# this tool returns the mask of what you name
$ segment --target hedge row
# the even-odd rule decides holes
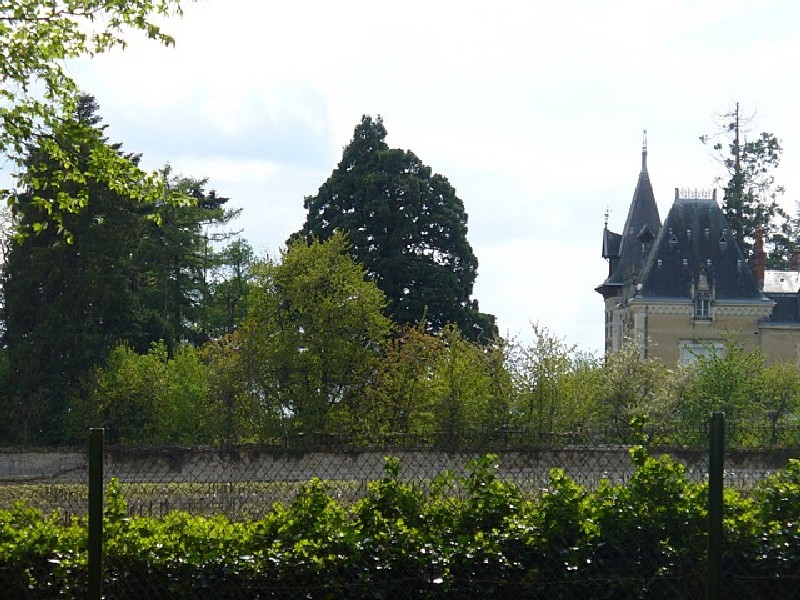
[[[110,483],[106,500],[105,591],[106,598],[310,598],[314,599],[471,598],[701,598],[705,595],[706,562],[707,486],[687,481],[683,466],[667,457],[651,457],[639,448],[632,450],[638,470],[625,485],[604,485],[590,494],[560,470],[552,470],[548,486],[536,500],[524,499],[517,487],[497,478],[494,455],[473,462],[466,478],[443,475],[428,492],[399,479],[397,460],[388,459],[383,479],[371,483],[366,498],[346,507],[334,499],[323,481],[310,481],[290,505],[277,505],[267,518],[243,522],[176,512],[162,518],[129,517],[117,482]],[[794,460],[781,472],[765,480],[748,497],[727,489],[725,493],[725,598],[791,598],[800,595],[800,461]],[[85,598],[87,539],[85,519],[66,523],[58,514],[46,516],[20,505],[0,513],[0,589],[6,598]]]

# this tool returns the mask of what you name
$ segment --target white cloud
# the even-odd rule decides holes
[[[598,251],[603,212],[610,208],[612,229],[620,230],[638,177],[642,128],[649,131],[649,171],[663,218],[670,208],[674,187],[708,187],[721,170],[697,138],[713,129],[714,116],[740,101],[746,110],[758,109],[757,127],[780,135],[787,150],[776,178],[787,186],[787,204],[800,197],[800,84],[794,75],[800,68],[800,5],[790,0],[681,0],[663,4],[628,0],[570,0],[550,2],[423,0],[384,4],[360,0],[269,3],[253,0],[188,3],[184,20],[165,24],[178,40],[176,49],[164,49],[136,38],[126,52],[75,65],[72,70],[87,90],[97,95],[112,137],[156,163],[168,161],[187,175],[211,177],[210,184],[244,208],[243,227],[256,247],[276,249],[303,221],[302,197],[313,193],[331,172],[362,113],[383,114],[392,145],[411,149],[454,184],[470,215],[470,236],[481,264],[475,294],[483,308],[498,315],[501,328],[526,333],[531,319],[585,347],[597,349],[602,341],[602,300],[592,289],[602,281],[606,266]]]
[[[178,157],[170,163],[176,173],[197,173],[209,178],[222,185],[234,183],[265,183],[274,177],[281,167],[273,162],[260,160],[231,160],[224,157],[203,157],[199,158],[183,157]]]

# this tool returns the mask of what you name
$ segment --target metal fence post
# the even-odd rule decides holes
[[[708,550],[707,562],[708,566],[707,600],[721,600],[722,550],[724,451],[725,420],[723,412],[713,412],[710,419],[709,451]]]
[[[100,600],[102,596],[103,528],[103,472],[104,432],[103,428],[91,428],[90,433],[88,462],[89,467],[88,546],[88,600]]]

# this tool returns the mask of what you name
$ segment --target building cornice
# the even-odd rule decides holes
[[[800,323],[784,322],[785,323],[775,322],[765,322],[759,324],[759,329],[779,330],[783,330],[800,331]]]
[[[773,303],[759,305],[712,305],[712,311],[715,316],[745,316],[766,317],[770,315],[774,305]]]
[[[654,298],[634,297],[629,300],[628,305],[633,312],[638,312],[644,310],[651,314],[668,314],[694,316],[694,304],[692,300],[687,298],[678,299],[674,298]],[[770,315],[775,304],[772,300],[766,299],[740,300],[739,301],[727,300],[714,301],[711,308],[714,317],[725,316],[750,316],[762,318]]]

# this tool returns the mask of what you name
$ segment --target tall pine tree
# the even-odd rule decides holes
[[[185,341],[195,344],[204,342],[215,333],[212,324],[213,293],[215,288],[212,273],[226,257],[215,247],[234,235],[218,229],[238,216],[241,210],[224,208],[229,199],[218,195],[215,190],[206,191],[207,180],[175,176],[167,165],[161,172],[168,189],[192,200],[180,205],[165,201],[157,203],[154,208],[160,222],[147,228],[136,255],[137,267],[140,271],[142,304],[147,312],[147,322],[151,334],[165,341],[171,354],[178,343]]]

